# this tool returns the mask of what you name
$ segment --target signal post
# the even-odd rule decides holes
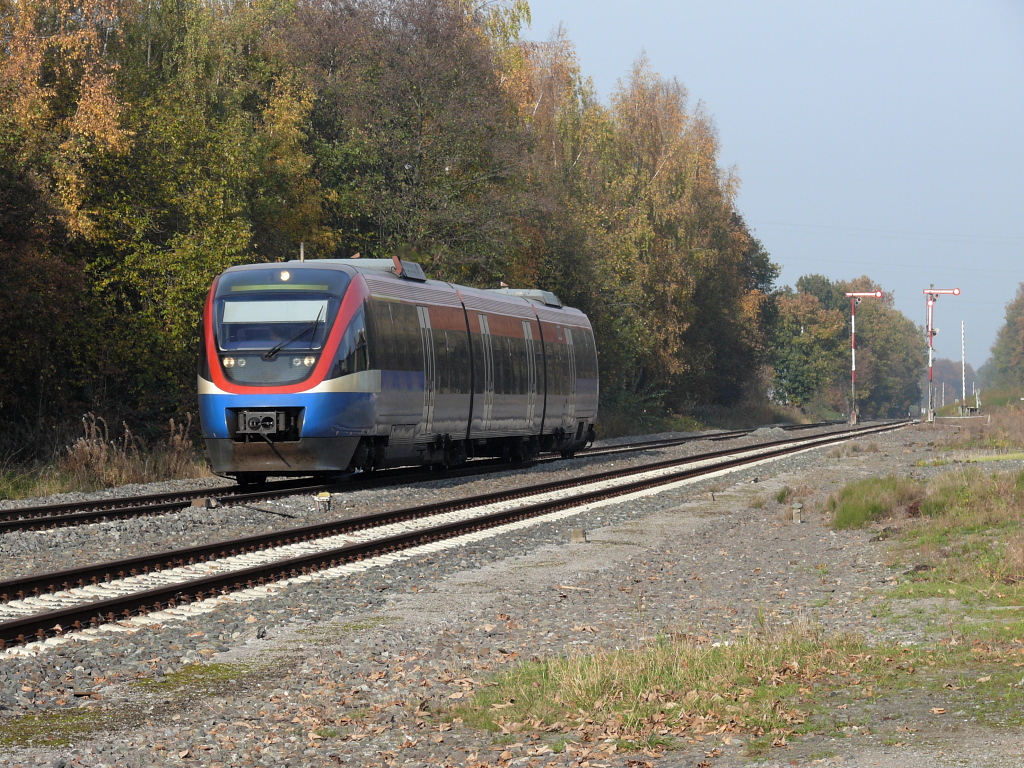
[[[928,343],[928,406],[927,419],[929,423],[934,422],[933,393],[933,338],[937,332],[933,324],[933,317],[934,305],[940,295],[960,295],[960,288],[946,289],[939,289],[930,288],[923,289],[927,302],[927,323],[926,332]]]
[[[858,421],[858,413],[856,405],[856,348],[855,325],[855,311],[862,298],[882,298],[884,292],[880,290],[869,292],[846,292],[845,296],[850,298],[851,304],[851,392],[850,423],[855,425]]]

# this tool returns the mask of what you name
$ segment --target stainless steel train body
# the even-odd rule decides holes
[[[554,295],[543,291],[482,290],[426,279],[418,264],[388,260],[348,259],[250,265],[230,268],[214,282],[205,305],[198,382],[202,428],[213,472],[251,482],[272,475],[329,475],[362,469],[409,464],[456,464],[475,456],[527,457],[545,451],[573,452],[592,438],[598,400],[597,354],[590,322],[582,312],[562,305]]]

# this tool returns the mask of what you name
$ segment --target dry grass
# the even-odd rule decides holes
[[[830,449],[826,454],[826,458],[844,458],[863,453],[876,453],[880,451],[878,444],[874,442],[867,443],[853,442],[846,442]]]
[[[987,589],[993,585],[1024,583],[1024,472],[987,473],[974,466],[967,465],[936,476],[926,484],[896,477],[872,478],[849,484],[829,498],[828,507],[833,515],[833,525],[838,528],[860,527],[876,520],[901,519],[908,523],[900,557],[925,566],[928,574],[918,579],[973,584],[980,589]]]
[[[1003,554],[1003,580],[1018,582],[1024,581],[1024,532],[1018,532],[1007,539]]]
[[[809,706],[816,693],[854,678],[892,679],[902,673],[877,647],[869,651],[861,638],[849,635],[822,636],[814,627],[804,624],[773,628],[762,625],[761,630],[728,642],[711,642],[709,638],[676,633],[651,640],[633,649],[609,650],[521,665],[478,691],[472,703],[453,712],[471,725],[509,733],[533,730],[571,734],[570,739],[592,743],[611,739],[628,748],[651,748],[707,733],[738,733],[773,740],[811,728]]]
[[[938,443],[940,447],[951,450],[964,449],[986,449],[1007,452],[1024,449],[1024,406],[1015,396],[1000,397],[993,394],[997,402],[1007,399],[1010,406],[985,410],[985,418],[966,420],[952,425],[960,427],[954,434],[950,434],[939,439]],[[940,422],[947,426],[951,423]]]
[[[155,482],[170,479],[211,476],[206,463],[191,437],[192,417],[188,416],[183,424],[170,419],[167,437],[149,446],[124,425],[122,434],[112,438],[107,420],[90,413],[83,417],[83,434],[64,450],[53,465],[30,468],[9,467],[0,468],[0,498],[18,498],[43,496],[72,491],[86,491],[137,483]]]

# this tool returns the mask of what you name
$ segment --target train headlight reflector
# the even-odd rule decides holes
[[[317,359],[313,356],[308,356],[303,359],[304,364],[307,368],[313,366]]]
[[[230,368],[234,367],[236,363],[235,358],[231,357],[224,357],[223,360],[223,366],[226,368]]]
[[[237,361],[237,365],[240,367],[244,367],[246,364],[246,359],[244,358],[239,358]]]
[[[292,365],[293,367],[297,367],[301,365],[302,363],[301,359],[297,357],[293,358],[292,359]]]

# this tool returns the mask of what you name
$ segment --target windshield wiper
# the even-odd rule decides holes
[[[313,332],[313,336],[310,341],[310,350],[315,339],[315,332],[318,327],[324,309],[322,306],[314,322],[305,326],[296,334],[292,337],[284,341],[280,342],[262,355],[263,359],[269,361],[274,359],[284,347],[300,338],[311,331]]]

